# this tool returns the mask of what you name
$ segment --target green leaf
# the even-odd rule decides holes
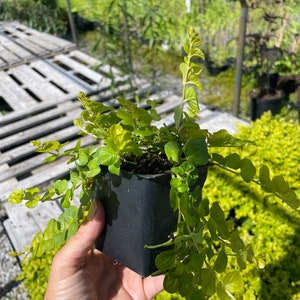
[[[230,233],[230,242],[235,249],[234,249],[235,251],[242,250],[244,249],[245,245],[241,238],[240,237],[238,231],[233,231],[235,232]]]
[[[120,174],[120,168],[121,164],[119,160],[115,163],[116,164],[110,165],[108,167],[109,172],[113,174],[118,175]]]
[[[277,175],[279,176],[275,176],[272,180],[272,183],[275,191],[279,193],[280,194],[284,194],[289,192],[290,188],[288,183],[287,183],[282,175]]]
[[[264,165],[260,168],[259,174],[259,178],[261,186],[264,191],[269,192],[269,193],[274,191],[275,190],[272,182],[270,178],[270,172],[268,167]]]
[[[160,121],[161,119],[160,115],[159,115],[155,109],[151,108],[150,110],[150,114],[153,120],[156,121]]]
[[[231,294],[243,292],[244,283],[241,274],[237,271],[231,271],[225,275],[223,282],[224,285],[226,290],[230,292]]]
[[[81,181],[81,180],[77,172],[75,172],[71,170],[70,171],[70,180],[74,187],[75,186]]]
[[[245,158],[241,160],[241,171],[240,173],[242,177],[245,182],[250,182],[254,177],[256,173],[256,169],[253,164],[249,159]]]
[[[8,197],[8,199],[9,203],[13,204],[17,204],[21,203],[24,197],[25,193],[25,191],[21,189],[16,189],[18,190],[14,190]]]
[[[164,284],[164,288],[167,292],[172,293],[178,292],[180,284],[179,279],[176,277],[171,277],[169,273],[165,275],[163,286]]]
[[[228,259],[227,255],[224,250],[221,250],[218,254],[218,255],[213,267],[216,272],[219,273],[223,273],[226,269],[228,261]]]
[[[201,273],[200,271],[201,277],[201,286],[203,291],[206,295],[211,296],[216,292],[216,279],[215,272],[211,269],[201,269]]]
[[[60,195],[64,193],[67,190],[68,186],[68,181],[66,180],[57,180],[54,184],[54,186],[56,194]]]
[[[225,221],[225,215],[218,202],[214,202],[211,207],[210,217],[211,215],[211,217],[215,222],[217,224]]]
[[[238,147],[247,146],[251,144],[255,144],[251,141],[247,140],[243,140],[236,138],[230,134],[229,134],[227,130],[223,129],[219,130],[219,131],[209,134],[208,141],[209,146],[212,147]]]
[[[176,128],[179,128],[180,124],[182,120],[182,115],[183,113],[181,107],[175,107],[174,110],[174,119]]]
[[[55,235],[53,239],[56,246],[60,246],[64,244],[65,244],[66,240],[65,236],[65,232],[61,232],[61,233]]]
[[[187,77],[188,69],[188,65],[185,63],[181,63],[179,67],[180,70],[182,74],[183,82]],[[185,85],[185,82],[184,83]]]
[[[296,209],[299,208],[300,204],[300,200],[297,197],[296,193],[292,190],[290,189],[287,193],[281,194],[280,193],[280,198],[287,204],[292,208]]]
[[[187,42],[185,42],[183,46],[183,48],[186,54],[190,53],[189,52],[189,43]]]
[[[190,55],[196,58],[200,58],[204,60],[204,53],[198,48],[192,48],[190,52]]]
[[[44,159],[43,158],[43,162],[49,163],[54,161],[57,157],[58,156],[52,155],[48,157]]]
[[[209,200],[207,199],[202,199],[198,207],[198,211],[200,216],[203,217],[207,216],[208,215],[210,211],[209,206]]]
[[[32,208],[36,207],[41,197],[42,196],[38,195],[37,196],[30,200],[25,203],[26,207],[31,208]]]
[[[226,160],[223,156],[217,153],[212,153],[212,160],[224,166],[225,166]]]
[[[61,201],[61,205],[63,208],[67,208],[70,207],[70,200],[72,195],[72,191],[71,189],[67,189],[64,196],[62,197]]]
[[[89,159],[89,157],[87,153],[84,152],[86,151],[80,151],[79,156],[79,165],[84,166],[88,163]]]
[[[99,161],[100,161],[102,165],[108,166],[113,165],[118,161],[119,161],[119,157],[114,149],[107,147],[101,147],[97,152],[99,156]]]
[[[205,259],[205,255],[202,251],[201,253],[195,253],[191,255],[191,263],[193,267],[197,270],[200,270],[202,267]]]
[[[218,237],[217,230],[217,226],[215,222],[214,222],[212,218],[210,218],[207,223],[208,224],[206,224],[208,228],[212,238],[214,241],[218,241],[219,235]]]
[[[155,264],[158,269],[162,271],[166,271],[170,269],[175,265],[176,259],[176,252],[173,250],[166,250],[157,255],[155,259]]]
[[[44,244],[45,251],[51,251],[55,246],[54,240],[52,239],[48,239],[50,240],[46,240],[45,239]]]
[[[235,170],[239,169],[241,166],[241,161],[240,157],[237,153],[233,153],[231,154],[227,156],[226,156],[225,160],[225,164],[226,166]]]
[[[199,112],[199,106],[195,89],[191,86],[188,86],[185,92],[184,99],[185,97],[184,101],[188,103],[188,108],[190,118],[191,117],[195,117]]]
[[[99,163],[97,159],[94,159],[90,161],[89,162],[87,166],[89,168],[89,172],[86,173],[86,176],[90,178],[93,177],[94,177],[100,173],[100,168]]]
[[[183,149],[185,155],[188,161],[189,161],[196,166],[200,166],[205,165],[208,163],[208,156],[209,158],[208,151],[206,141],[202,139],[198,139],[200,140],[192,140],[186,143],[186,144]]]
[[[78,222],[74,222],[72,223],[71,223],[67,230],[67,240],[71,239],[69,238],[71,237],[77,232],[78,228],[79,227]]]
[[[222,283],[223,282],[218,282],[216,290],[217,295],[219,300],[232,300],[236,299],[230,296],[232,295],[229,296],[225,289],[225,288]]]
[[[54,219],[50,219],[47,225],[47,226],[44,231],[43,235],[43,239],[49,239],[53,237],[56,233],[58,229],[59,225],[58,227],[58,222]]]
[[[247,266],[246,263],[245,259],[244,259],[243,255],[241,255],[237,254],[237,261],[238,265],[241,270],[245,270]]]
[[[177,196],[176,190],[175,188],[171,186],[170,192],[169,195],[170,201],[170,205],[174,212],[175,211],[178,209],[178,205]]]
[[[193,74],[191,74],[189,78],[189,82],[187,83],[192,84],[200,91],[202,90],[202,86],[200,81],[198,77]]]
[[[171,163],[174,162],[179,162],[180,151],[181,149],[179,143],[175,141],[171,141],[166,144],[165,143],[164,149],[168,159]]]

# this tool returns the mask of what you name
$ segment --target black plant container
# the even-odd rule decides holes
[[[104,230],[96,242],[96,248],[104,252],[105,254],[144,277],[149,275],[156,270],[155,263],[155,256],[163,250],[161,249],[147,249],[144,245],[156,245],[167,241],[172,233],[176,231],[177,221],[177,213],[174,213],[170,206],[169,198],[170,182],[170,174],[150,175],[138,175],[122,171],[119,177],[106,171],[99,176],[96,181],[96,185],[95,196],[103,202],[106,216],[106,225]],[[199,183],[202,187],[206,179],[207,171],[207,166],[200,168],[200,176]]]
[[[283,93],[278,91],[279,92],[275,95],[266,95],[263,97],[258,97],[254,94],[250,95],[251,102],[250,111],[251,120],[254,121],[262,116],[264,112],[269,111],[271,111],[272,115],[279,113],[286,103],[286,101]]]

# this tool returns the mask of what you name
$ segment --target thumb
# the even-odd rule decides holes
[[[93,207],[90,210],[89,215],[86,222],[81,225],[76,234],[72,237],[70,239],[63,248],[59,252],[59,256],[60,255],[75,259],[79,259],[87,253],[93,246],[95,241],[102,231],[104,226],[105,220],[104,209],[102,203],[96,200],[92,203]]]

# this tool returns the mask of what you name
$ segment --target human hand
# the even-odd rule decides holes
[[[115,264],[114,260],[110,258],[98,250],[94,248],[94,243],[104,226],[104,210],[102,204],[98,201],[96,201],[94,216],[86,223],[80,226],[78,231],[55,256],[52,263],[48,285],[44,300],[85,300],[103,300],[120,299],[125,300],[129,299],[140,300],[150,300],[163,289],[163,276],[149,277],[143,278],[133,271],[119,264]]]

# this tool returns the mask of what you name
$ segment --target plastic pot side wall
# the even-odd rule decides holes
[[[281,95],[276,98],[272,99],[270,99],[258,98],[253,96],[251,97],[251,101],[250,110],[251,120],[254,121],[262,116],[264,112],[269,111],[274,115],[280,112],[280,111],[284,106],[286,101],[285,100],[283,95]]]
[[[97,186],[95,192],[95,196],[103,202],[106,216],[106,225],[104,230],[98,239],[96,247],[118,262],[128,267],[137,273],[143,276],[148,276],[156,270],[155,263],[155,258],[157,254],[167,248],[159,249],[146,249],[144,245],[156,245],[167,241],[172,233],[176,231],[177,221],[177,214],[172,211],[169,201],[170,179],[170,175],[166,174],[158,175],[137,175],[126,172],[122,172],[120,177],[107,172],[97,179]],[[207,167],[199,170],[203,173],[200,180],[201,187],[204,184],[207,172]]]

